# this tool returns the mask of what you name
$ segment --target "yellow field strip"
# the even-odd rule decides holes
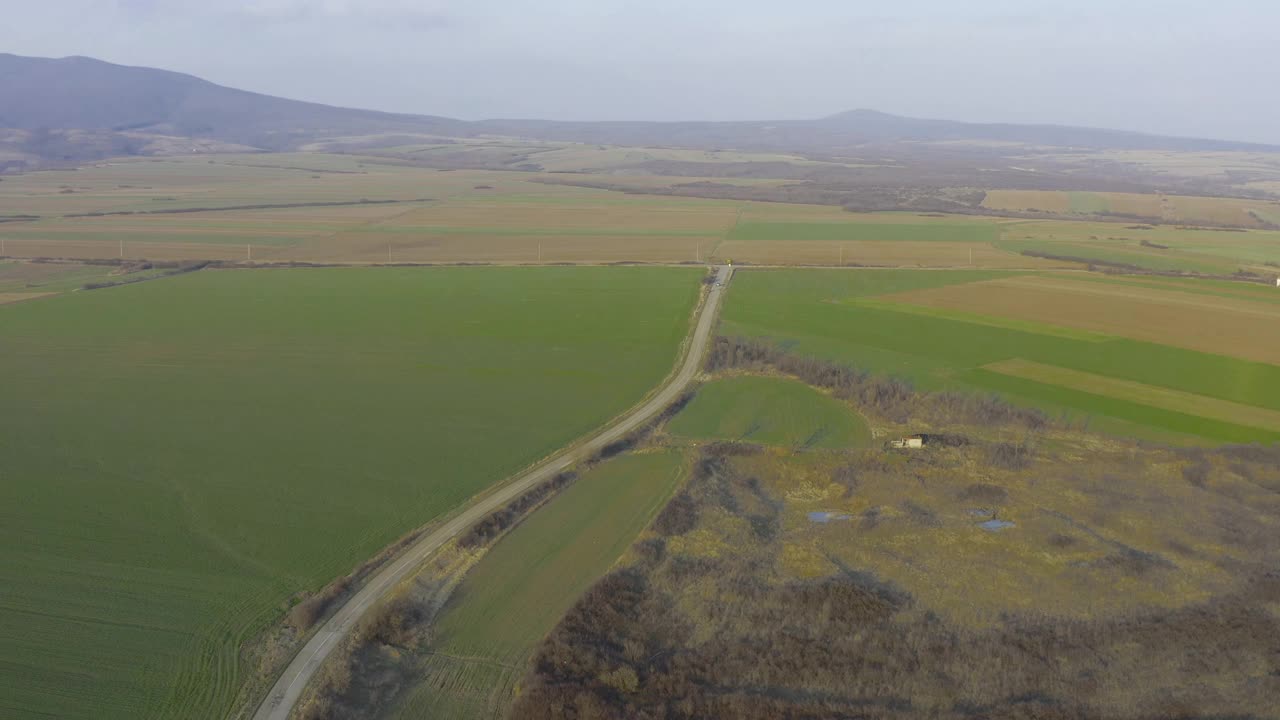
[[[1165,305],[1194,307],[1200,310],[1212,309],[1270,319],[1280,319],[1280,307],[1243,299],[1237,300],[1175,290],[1160,290],[1137,286],[1132,288],[1053,277],[1040,276],[1036,277],[1019,277],[989,281],[983,284],[1042,290],[1066,290],[1074,293],[1128,300],[1137,300]]]
[[[42,293],[0,293],[0,305],[19,302],[59,294],[55,292],[46,292]]]
[[[1126,284],[1136,287],[1149,287],[1155,289],[1189,293],[1199,295],[1215,295],[1219,297],[1229,296],[1246,301],[1273,303],[1280,301],[1280,292],[1270,286],[1258,284],[1231,283],[1232,286],[1216,285],[1206,285],[1199,288],[1186,286],[1186,282],[1168,278],[1144,277],[1140,279],[1125,279],[1107,278],[1101,281],[1091,279],[1087,280],[1103,284]]]
[[[1012,359],[985,365],[983,369],[1005,375],[1080,391],[1204,418],[1270,430],[1280,431],[1280,412],[1175,390],[1019,359]]]
[[[1280,365],[1280,335],[1273,330],[1280,319],[1280,305],[1140,287],[1111,286],[1100,283],[1028,276],[917,290],[881,296],[879,300],[1072,328],[1106,335]]]

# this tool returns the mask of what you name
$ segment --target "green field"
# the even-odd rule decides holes
[[[716,380],[702,387],[695,398],[667,427],[673,435],[704,440],[725,440],[804,448],[845,448],[861,446],[870,442],[871,434],[866,422],[844,403],[823,394],[803,383],[791,379],[746,376]]]
[[[1070,212],[1082,214],[1096,214],[1105,213],[1110,210],[1110,204],[1106,196],[1100,193],[1084,192],[1070,192],[1068,195]]]
[[[1088,419],[1094,427],[1164,439],[1206,442],[1268,442],[1280,439],[1279,433],[1242,422],[1230,422],[996,373],[982,366],[1015,358],[1271,410],[1280,410],[1280,367],[1120,337],[1100,338],[1046,325],[1042,331],[1024,323],[968,318],[958,314],[892,308],[892,301],[858,302],[859,298],[1007,277],[995,272],[847,271],[745,271],[737,275],[724,311],[722,334],[768,338],[800,353],[848,363],[867,370],[910,378],[922,388],[990,391],[1082,421]],[[1223,291],[1218,285],[1206,286],[1207,298]]]
[[[483,488],[590,430],[640,399],[670,371],[698,293],[699,269],[558,268],[338,269],[205,271],[122,287],[0,306],[0,364],[5,412],[0,420],[0,584],[0,716],[8,718],[224,718],[244,675],[240,646],[282,616],[288,597],[345,574],[397,537],[455,507]]]
[[[1006,223],[999,247],[1014,252],[1030,250],[1111,262],[1126,263],[1154,270],[1170,270],[1217,274],[1232,274],[1242,265],[1259,265],[1266,262],[1280,262],[1280,252],[1277,248],[1280,233],[1256,229],[1248,230],[1211,229],[1170,225],[1129,225],[1113,222],[1051,220]]]
[[[504,537],[467,576],[439,617],[424,678],[395,714],[402,719],[502,717],[534,648],[586,588],[613,565],[666,500],[679,479],[684,465],[681,453],[670,450],[622,456],[592,470]]]
[[[993,223],[965,223],[961,222],[919,223],[821,222],[764,222],[753,221],[738,223],[728,235],[729,240],[775,241],[797,240],[816,241],[935,241],[989,243],[999,239],[1000,228]]]

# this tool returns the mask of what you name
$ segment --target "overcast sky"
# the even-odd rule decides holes
[[[556,119],[783,119],[816,117],[856,108],[958,120],[1059,123],[1280,143],[1280,2],[1271,0],[896,0],[304,0],[0,0],[0,51],[43,56],[87,55],[115,62],[179,70],[237,88],[334,104],[466,118],[533,117]]]

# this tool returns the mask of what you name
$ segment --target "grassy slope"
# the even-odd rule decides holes
[[[79,289],[84,285],[92,283],[120,282],[155,276],[167,271],[161,269],[142,271],[123,275],[113,274],[118,268],[111,266],[101,266],[70,264],[38,264],[0,261],[0,293],[38,293],[61,292]]]
[[[870,430],[865,421],[846,405],[794,380],[758,377],[740,377],[715,381],[702,387],[693,401],[668,426],[672,434],[706,440],[724,439],[793,447],[846,448],[864,445],[870,441]]]
[[[210,271],[125,287],[0,307],[4,415],[0,417],[0,590],[0,715],[13,718],[221,717],[239,684],[238,646],[279,615],[292,592],[321,587],[408,530],[450,509],[489,484],[585,432],[636,401],[670,370],[696,297],[698,270],[603,268],[511,269],[479,268]]]
[[[1126,430],[1145,430],[1156,435],[1181,434],[1217,441],[1248,442],[1280,439],[1276,433],[1238,424],[1218,422],[1133,403],[1004,376],[980,369],[983,365],[1014,357],[1260,407],[1280,410],[1280,367],[1124,339],[1100,342],[909,312],[896,312],[877,305],[863,306],[841,300],[998,277],[996,273],[905,271],[752,271],[739,274],[724,312],[724,333],[774,338],[799,352],[846,362],[871,370],[909,377],[924,387],[998,391],[1054,412],[1067,411],[1078,417],[1100,415],[1119,421]]]
[[[426,677],[397,711],[398,718],[468,718],[501,716],[535,646],[590,584],[606,572],[635,538],[673,490],[684,463],[679,452],[665,451],[619,457],[591,471],[502,539],[469,574],[442,613],[437,628],[436,654],[429,659]]]

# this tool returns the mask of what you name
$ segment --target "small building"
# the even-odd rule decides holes
[[[890,440],[890,447],[896,449],[916,449],[923,448],[925,443],[925,439],[923,435],[917,434],[898,439]]]

